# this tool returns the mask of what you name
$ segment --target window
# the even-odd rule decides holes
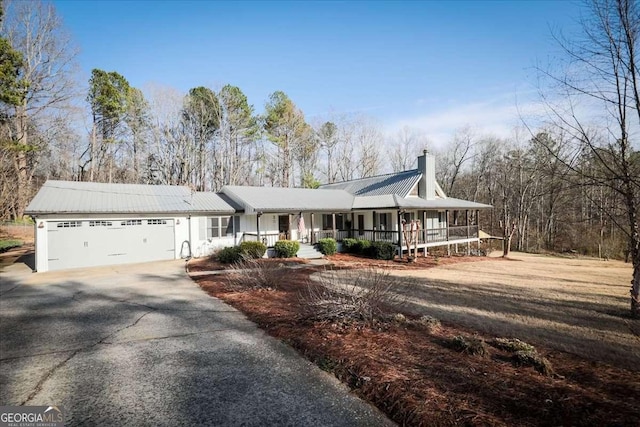
[[[377,224],[378,224],[378,230],[390,230],[391,228],[391,214],[389,213],[380,213],[379,216]]]
[[[97,227],[112,226],[112,222],[110,221],[90,221],[89,224],[90,227]]]
[[[123,221],[121,222],[121,226],[129,226],[142,225],[142,220],[126,220],[128,221]]]
[[[333,214],[322,214],[323,222],[323,230],[333,230]],[[336,230],[344,230],[344,214],[335,214],[336,224]]]
[[[223,217],[211,217],[207,218],[207,239],[218,238],[233,235],[233,217],[225,216]]]
[[[147,224],[150,225],[166,225],[166,220],[160,219],[149,219],[151,220],[147,220]]]
[[[64,222],[61,222],[57,223],[57,228],[70,228],[81,227],[82,223],[81,221],[68,221]]]

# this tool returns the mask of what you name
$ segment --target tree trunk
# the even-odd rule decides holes
[[[17,198],[16,202],[15,215],[16,219],[21,219],[24,215],[28,200],[29,182],[29,177],[27,161],[28,131],[27,129],[26,100],[23,105],[17,106],[16,111],[18,146],[16,154],[16,170],[18,178]]]

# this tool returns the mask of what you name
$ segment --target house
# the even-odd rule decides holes
[[[332,237],[339,241],[347,237],[377,241],[387,241],[397,245],[400,256],[408,250],[407,238],[411,239],[411,247],[421,248],[425,253],[429,247],[457,244],[479,243],[478,211],[492,206],[447,197],[435,180],[434,157],[425,152],[418,159],[418,169],[320,186],[316,189],[233,186],[224,186],[219,193],[191,191],[188,187],[177,186],[47,181],[28,206],[27,212],[35,221],[36,268],[39,272],[72,268],[205,256],[222,247],[236,245],[243,241],[258,240],[272,247],[280,239],[298,240],[305,244],[312,244],[325,237]],[[402,232],[413,224],[414,232]]]

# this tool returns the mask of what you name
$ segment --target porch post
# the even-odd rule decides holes
[[[334,213],[332,213],[332,227],[333,239],[336,240],[336,214]]]
[[[289,240],[292,240],[292,226],[293,220],[292,222],[293,216],[292,214],[288,214],[288,229],[286,238]],[[300,240],[298,235],[298,239],[296,240]]]
[[[376,242],[376,234],[377,226],[376,215],[376,211],[371,212],[373,216],[372,220],[373,218],[372,224],[373,222],[373,237],[372,241]]]
[[[449,210],[446,210],[446,240],[448,243],[450,239],[450,234],[449,236],[450,230],[450,225],[449,214]],[[447,245],[447,255],[450,256],[451,252],[451,248],[449,243]]]
[[[469,215],[469,211],[467,210],[465,210],[465,217],[467,232],[467,240],[470,238],[470,230]],[[470,254],[470,243],[471,242],[467,241],[467,255],[468,257]]]
[[[257,236],[257,241],[259,242],[261,241],[260,236],[260,218],[262,215],[261,211],[256,213],[257,219],[256,218]]]
[[[312,245],[315,244],[315,240],[314,221],[314,214],[315,213],[311,212],[310,217],[310,223],[311,231],[310,242]]]
[[[479,215],[479,210],[476,210],[476,219],[477,235],[478,241],[477,239],[477,243],[478,255],[480,252],[480,233],[479,235],[480,230]]]
[[[398,235],[399,255],[400,259],[404,258],[403,257],[403,253],[402,244],[403,244],[402,239],[401,218],[401,212],[399,209],[397,212],[397,221]]]

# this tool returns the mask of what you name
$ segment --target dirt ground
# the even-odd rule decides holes
[[[546,304],[552,304],[554,323],[571,326],[580,319],[575,316],[587,316],[589,325],[597,320],[589,310],[620,310],[608,326],[597,328],[595,334],[607,335],[604,331],[614,329],[615,342],[635,335],[623,331],[625,305],[623,288],[629,268],[619,263],[553,258],[548,260],[532,258],[532,266],[527,267],[528,260],[466,259],[462,257],[448,263],[441,261],[418,269],[401,267],[389,269],[394,275],[409,276],[412,282],[431,283],[431,289],[425,284],[432,306],[419,306],[420,310],[439,309],[440,314],[453,313],[468,324],[456,324],[454,315],[437,328],[426,328],[412,322],[387,321],[375,324],[321,322],[305,320],[302,294],[317,283],[309,277],[326,273],[324,267],[309,267],[284,271],[276,290],[255,290],[241,291],[230,289],[225,275],[200,276],[195,279],[204,290],[238,308],[269,333],[287,343],[347,384],[358,394],[373,403],[401,425],[428,426],[470,425],[477,426],[515,426],[557,425],[578,426],[610,425],[623,426],[640,425],[640,372],[556,349],[550,340],[535,342],[538,352],[552,363],[555,374],[550,376],[541,375],[532,368],[514,364],[511,353],[490,346],[486,356],[475,356],[455,351],[450,344],[454,336],[476,337],[489,343],[497,334],[485,332],[486,320],[503,316],[515,316],[521,304],[523,316],[550,321],[547,316],[526,314],[533,309],[542,311]],[[473,309],[494,314],[474,317],[459,308],[469,304],[472,296]],[[349,269],[364,260],[343,258],[340,268]],[[454,277],[467,292],[453,293]],[[587,290],[570,287],[562,279],[588,286]],[[622,360],[630,361],[633,354],[626,350],[622,353]],[[576,313],[569,311],[586,302],[586,306]],[[589,286],[592,277],[598,277],[599,285]],[[536,328],[531,327],[529,336],[518,335],[526,342]],[[557,335],[568,342],[571,332]],[[543,296],[547,290],[556,296],[550,300]],[[549,282],[548,275],[556,277],[557,284]],[[582,341],[584,336],[576,336],[573,341]],[[517,324],[509,317],[507,325]],[[562,319],[563,303],[567,314]],[[425,274],[439,279],[426,279]],[[515,270],[520,262],[522,270]]]

